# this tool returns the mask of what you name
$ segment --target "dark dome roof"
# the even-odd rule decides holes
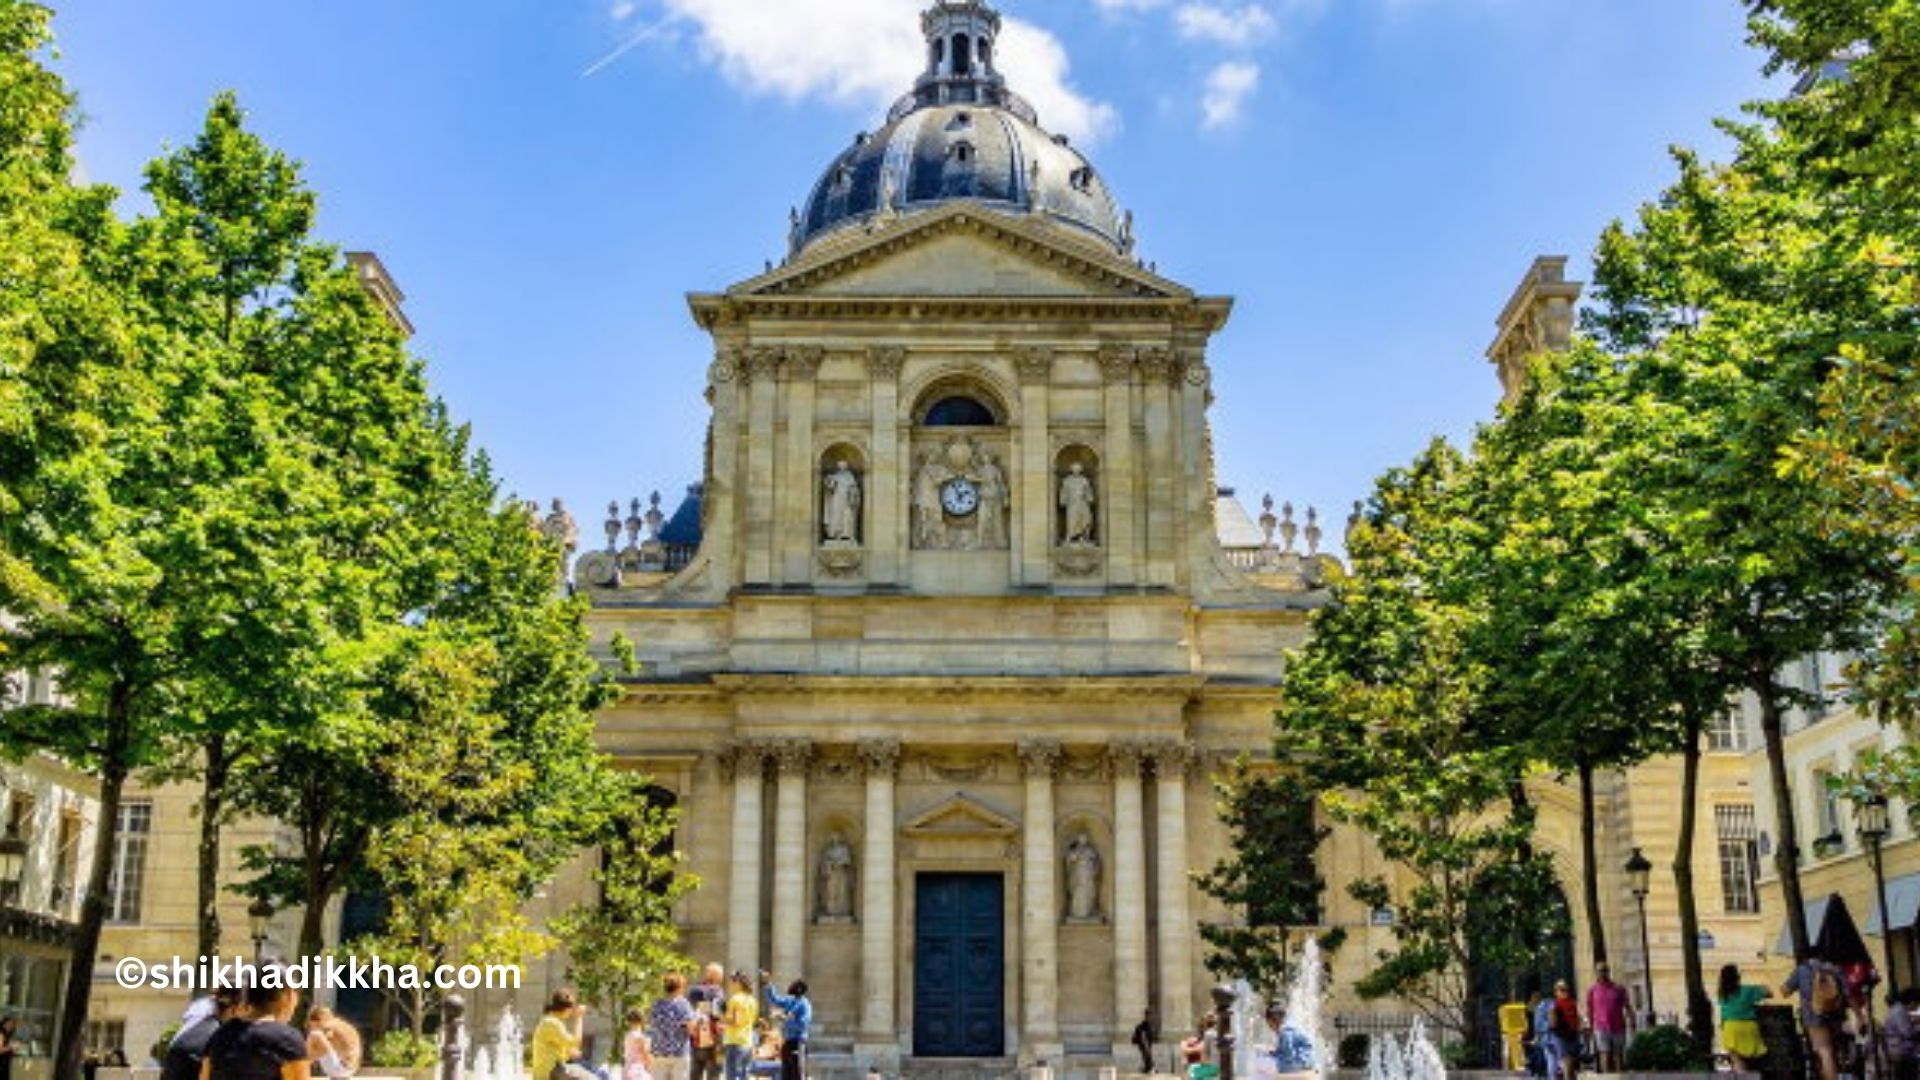
[[[1010,108],[968,103],[912,108],[838,156],[815,186],[796,227],[793,245],[796,252],[820,235],[871,219],[885,199],[898,214],[928,209],[964,198],[1009,211],[1040,214],[1091,233],[1123,252],[1131,243],[1104,181],[1084,157],[1061,138],[1050,137],[1030,117]]]

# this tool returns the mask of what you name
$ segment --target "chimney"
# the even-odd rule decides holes
[[[346,258],[357,274],[363,288],[376,303],[404,338],[410,338],[415,330],[403,311],[405,296],[374,252],[346,252]]]

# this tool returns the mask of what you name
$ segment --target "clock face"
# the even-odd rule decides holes
[[[948,514],[958,517],[964,517],[972,514],[977,510],[979,502],[978,490],[972,482],[964,478],[956,478],[947,481],[941,488],[940,499],[942,507]]]

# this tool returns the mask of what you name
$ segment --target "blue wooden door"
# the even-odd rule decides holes
[[[914,1055],[920,1057],[1000,1057],[1004,1051],[1004,1004],[1003,877],[997,874],[936,873],[917,876],[914,964]]]

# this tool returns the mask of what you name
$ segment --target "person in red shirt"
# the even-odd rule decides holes
[[[1605,1073],[1620,1072],[1625,1046],[1631,1030],[1631,1020],[1626,989],[1611,979],[1610,966],[1603,962],[1596,966],[1596,981],[1589,989],[1587,996],[1587,1013],[1592,1032],[1598,1071]]]
[[[1561,1080],[1574,1080],[1578,1070],[1581,1048],[1582,1024],[1578,1001],[1568,983],[1562,980],[1555,983],[1555,993],[1550,1013],[1550,1037],[1555,1041]]]

